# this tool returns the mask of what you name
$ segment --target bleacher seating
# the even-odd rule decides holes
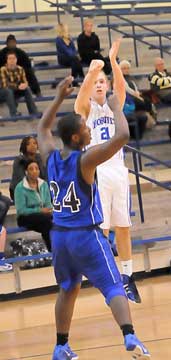
[[[139,27],[144,26],[152,26],[161,25],[159,26],[165,25],[169,25],[171,24],[171,20],[169,19],[163,19],[157,20],[153,18],[154,19],[148,20],[138,20],[137,22]],[[118,21],[118,19],[117,18],[116,22],[110,22],[110,26],[115,27],[128,27],[132,26],[134,22],[131,19],[129,23],[128,20],[127,22],[128,18],[125,18],[125,21]],[[107,25],[105,24],[100,24],[97,26],[101,27],[105,27]],[[132,22],[132,24],[131,25],[131,20]]]
[[[19,20],[23,20],[28,19],[30,15],[27,13],[28,14],[24,13],[7,13],[5,14],[0,14],[0,20],[6,21]]]
[[[20,39],[21,38],[17,39],[17,44],[35,44],[39,43],[37,44],[46,43],[44,44],[49,43],[55,43],[56,38],[28,38]],[[0,40],[0,45],[4,45],[6,44],[6,40],[4,39],[5,40]]]
[[[72,13],[75,17],[85,16],[84,17],[100,16],[111,15],[122,15],[120,16],[127,15],[132,15],[130,16],[153,14],[158,15],[163,14],[167,14],[171,12],[171,7],[162,6],[162,8],[160,7],[137,7],[132,9],[131,7],[123,9],[124,8],[118,9],[114,9],[114,7],[112,7],[109,9],[98,9],[92,10],[94,9],[88,10],[81,10],[77,11],[72,10],[71,14]]]
[[[132,27],[132,32],[129,32],[123,29],[123,26],[116,26],[115,23],[109,23],[109,19],[106,24],[99,24],[98,27],[101,28],[106,28],[110,31],[111,30],[115,30],[115,31],[120,33],[126,38],[131,38],[133,39],[134,49],[135,58],[136,62],[136,66],[140,65],[139,64],[138,59],[138,54],[136,41],[142,42],[144,44],[148,45],[149,49],[156,49],[160,50],[160,56],[163,57],[163,52],[169,53],[167,49],[167,45],[163,46],[162,41],[167,39],[170,43],[170,39],[171,31],[162,31],[154,29],[152,29],[148,27],[143,24],[140,25],[139,23],[124,17],[120,16],[119,17],[120,19],[125,21],[125,26]],[[148,41],[143,38],[148,38],[146,37],[154,38],[158,37],[159,45],[155,43],[152,44]],[[111,44],[111,35],[109,31],[109,41]],[[139,28],[137,31],[137,27]]]
[[[45,30],[45,31],[53,29],[54,27],[50,25],[34,25],[30,26],[24,26],[16,27],[18,26],[8,27],[9,26],[5,27],[0,27],[0,32],[9,32],[9,33],[13,32],[17,32],[24,31],[24,32],[31,31],[38,31]]]

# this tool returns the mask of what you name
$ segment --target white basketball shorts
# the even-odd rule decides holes
[[[109,167],[100,165],[97,169],[98,188],[99,190],[102,206],[104,218],[104,222],[100,225],[102,229],[108,229],[112,228],[116,226],[121,227],[130,227],[131,225],[130,214],[130,210],[131,202],[129,184],[128,169],[124,165],[116,166]]]

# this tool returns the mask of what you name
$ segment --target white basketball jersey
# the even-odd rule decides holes
[[[91,128],[91,137],[92,137],[90,145],[91,146],[103,143],[111,138],[115,133],[115,122],[114,115],[112,111],[106,102],[102,106],[97,103],[93,100],[91,100],[91,104],[90,111],[87,121],[87,125]],[[124,160],[123,149],[121,149],[110,159],[103,164],[108,165],[124,165]]]

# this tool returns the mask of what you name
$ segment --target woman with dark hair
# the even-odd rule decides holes
[[[36,138],[35,138],[31,136],[26,136],[22,141],[20,145],[20,150],[19,148],[20,155],[15,158],[13,165],[12,177],[9,188],[10,194],[11,199],[14,200],[14,191],[17,184],[22,180],[25,175],[25,171],[24,166],[25,161],[29,159],[35,160],[38,163],[40,171],[40,178],[44,179],[46,178],[45,173],[45,169],[42,162],[40,155],[38,152],[38,146]]]
[[[47,182],[43,180],[39,177],[40,172],[38,161],[31,159],[28,160],[25,160],[24,165],[25,176],[24,176],[23,180],[18,183],[15,189],[14,195],[15,199],[15,205],[17,213],[17,221],[18,225],[37,232],[41,233],[44,240],[49,251],[51,249],[50,245],[50,241],[49,234],[52,224],[52,206],[51,201],[50,194]]]

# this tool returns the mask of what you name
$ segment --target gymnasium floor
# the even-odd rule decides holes
[[[38,360],[50,360],[55,340],[54,309],[56,294],[47,295],[12,301],[1,302],[0,307],[0,360],[17,360],[21,359]],[[127,353],[124,348],[121,332],[114,322],[111,314],[108,308],[104,303],[103,297],[94,288],[87,288],[81,290],[75,309],[72,325],[70,343],[72,347],[78,354],[80,360],[126,360],[131,359],[131,353]],[[170,289],[171,275],[137,281],[138,286],[143,301],[141,305],[131,304],[131,311],[137,334],[151,352],[152,360],[171,360],[171,328],[170,324],[171,314],[171,293]]]

